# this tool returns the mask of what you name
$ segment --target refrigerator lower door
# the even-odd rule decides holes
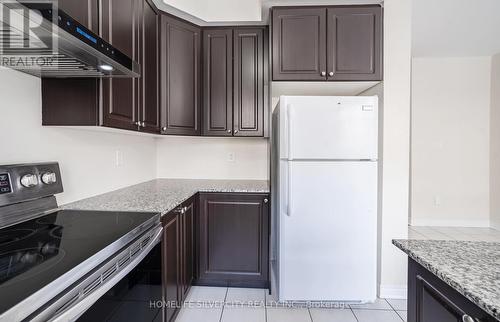
[[[280,201],[279,286],[279,301],[353,301],[370,302],[376,300],[377,224],[377,162],[340,161],[334,162],[294,161],[280,163],[280,170],[283,174],[280,181]]]

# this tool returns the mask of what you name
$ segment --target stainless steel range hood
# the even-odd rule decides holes
[[[9,0],[0,0],[0,66],[14,69],[40,77],[50,78],[113,77],[129,78],[140,77],[140,65],[66,14],[55,6],[55,2],[43,2],[44,0],[33,2],[21,2]]]

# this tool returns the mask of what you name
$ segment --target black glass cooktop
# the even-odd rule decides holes
[[[0,230],[0,298],[0,315],[15,305],[77,266],[87,259],[105,248],[156,215],[149,213],[82,211],[70,210],[62,210],[48,215],[9,227]]]

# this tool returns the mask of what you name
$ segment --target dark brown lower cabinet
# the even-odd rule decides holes
[[[194,265],[195,261],[194,252],[194,223],[196,210],[195,203],[195,197],[193,197],[162,218],[164,228],[162,244],[162,267],[163,293],[165,305],[163,310],[164,318],[166,322],[174,321],[179,310],[186,297],[194,277]]]
[[[484,311],[419,264],[409,258],[408,273],[408,322],[454,322],[471,321],[492,322],[497,320]],[[471,319],[467,320],[468,315]]]
[[[179,218],[176,213],[172,213],[165,216],[163,220],[162,260],[162,264],[163,296],[165,304],[163,309],[164,321],[169,322],[174,320],[176,315],[180,308],[181,303],[179,293],[180,262],[179,258],[180,244],[179,240],[180,230],[180,223]]]
[[[258,287],[268,288],[268,252],[269,230],[269,198],[267,194],[229,193],[201,193],[200,197],[199,210],[199,268],[196,285],[223,286]]]

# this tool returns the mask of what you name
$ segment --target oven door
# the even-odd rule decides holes
[[[159,225],[145,233],[118,253],[105,263],[97,268],[72,286],[61,296],[52,302],[40,313],[33,317],[33,321],[107,321],[111,319],[118,321],[146,321],[145,316],[152,316],[151,321],[158,315],[160,316],[157,301],[161,301],[161,245],[162,227]]]

